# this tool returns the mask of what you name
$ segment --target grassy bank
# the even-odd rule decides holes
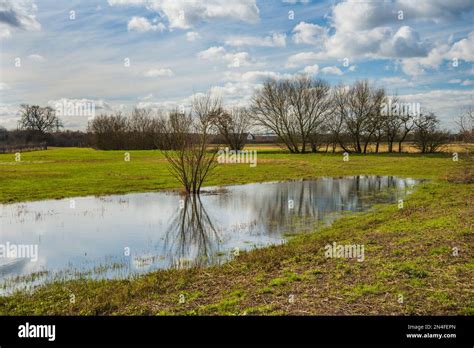
[[[38,290],[33,294],[19,293],[0,299],[0,315],[33,314],[94,315],[137,314],[198,314],[202,315],[225,314],[324,314],[474,314],[474,264],[473,259],[474,232],[473,169],[472,160],[463,157],[454,163],[449,155],[383,155],[351,156],[349,162],[343,162],[341,155],[290,155],[269,150],[259,154],[257,168],[240,165],[221,166],[210,184],[226,184],[320,176],[338,176],[356,174],[396,175],[429,178],[433,181],[419,186],[415,193],[407,197],[403,210],[395,205],[379,205],[374,211],[349,216],[320,231],[295,237],[286,244],[242,253],[232,261],[221,266],[201,269],[159,271],[130,281],[101,281],[81,280],[52,284]],[[132,162],[120,162],[121,152],[102,152],[74,149],[25,154],[23,164],[10,164],[1,156],[2,200],[7,201],[76,195],[150,190],[176,186],[166,173],[165,163],[158,153],[132,151]],[[365,246],[365,260],[326,258],[324,246],[333,242],[340,244],[361,244]],[[70,302],[72,294],[76,302]]]
[[[124,161],[124,151],[98,151],[91,149],[68,148],[22,153],[21,162],[16,162],[14,154],[0,154],[0,203],[91,195],[98,195],[153,191],[172,188],[179,188],[178,182],[170,176],[165,158],[159,151],[130,151],[130,162]],[[396,175],[429,178],[443,177],[447,172],[463,165],[467,155],[461,154],[460,162],[452,162],[450,154],[421,155],[417,154],[392,154],[350,155],[349,162],[343,162],[341,154],[318,154],[292,155],[275,148],[258,148],[258,165],[252,169],[248,164],[234,164],[220,165],[212,177],[207,181],[205,185],[224,185],[277,180],[284,180],[325,176],[338,176],[360,174]]]

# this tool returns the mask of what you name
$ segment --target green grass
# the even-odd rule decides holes
[[[474,313],[474,287],[473,244],[474,207],[472,177],[473,165],[472,158],[464,158],[454,163],[449,155],[383,155],[351,156],[350,162],[343,162],[341,155],[324,154],[290,155],[277,151],[259,152],[258,167],[231,165],[220,166],[219,171],[207,184],[228,184],[309,177],[363,174],[395,175],[432,179],[418,187],[414,193],[406,197],[403,209],[398,209],[397,204],[380,205],[368,212],[349,215],[336,221],[331,226],[319,228],[317,232],[296,235],[285,244],[241,253],[231,262],[205,269],[161,270],[130,280],[78,280],[54,283],[40,288],[33,293],[18,292],[9,297],[0,297],[0,315],[177,315],[270,315],[293,314],[341,315],[410,314],[453,315]],[[166,164],[158,152],[132,152],[132,163],[120,163],[121,152],[103,152],[79,149],[68,149],[24,154],[24,163],[11,165],[9,155],[0,155],[1,195],[3,202],[79,195],[155,190],[178,186],[166,171]],[[324,246],[335,241],[339,244],[365,244],[365,260],[329,259],[324,256]],[[75,295],[75,303],[70,302],[71,293]],[[184,303],[178,302],[181,294],[185,297]],[[460,251],[456,257],[453,253],[453,247]]]
[[[91,149],[70,148],[64,149],[57,148],[45,151],[27,152],[22,154],[21,162],[15,162],[15,154],[0,154],[0,203],[48,199],[52,199],[76,196],[118,194],[134,192],[146,192],[167,189],[180,189],[179,183],[169,174],[167,162],[160,151],[130,151],[130,162],[124,161],[124,151],[99,151]],[[339,176],[361,174],[395,175],[425,178],[436,178],[442,176],[454,166],[460,167],[465,160],[462,153],[460,162],[452,162],[450,154],[438,154],[430,155],[406,154],[351,155],[349,162],[343,162],[341,154],[316,154],[293,155],[277,149],[271,150],[258,150],[258,165],[253,168],[245,164],[232,164],[220,165],[212,176],[207,180],[206,185],[224,185],[306,178],[322,176]]]

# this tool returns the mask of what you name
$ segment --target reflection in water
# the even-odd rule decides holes
[[[0,246],[6,244],[38,244],[38,262],[17,258],[0,258],[0,292],[8,293],[16,287],[35,286],[54,279],[67,279],[81,277],[104,278],[122,278],[160,268],[185,267],[193,264],[208,265],[224,261],[232,257],[235,247],[241,250],[281,243],[288,234],[310,230],[322,224],[330,223],[345,211],[365,211],[375,203],[394,202],[405,195],[417,181],[410,179],[375,176],[356,176],[339,178],[321,178],[316,180],[242,185],[219,188],[207,188],[206,193],[199,196],[182,197],[177,194],[164,192],[101,197],[74,198],[74,204],[68,199],[4,205],[0,205]]]
[[[174,267],[183,267],[193,264],[206,265],[213,255],[215,255],[219,245],[219,235],[217,230],[202,203],[199,195],[184,196],[180,202],[180,206],[177,213],[172,220],[166,232],[164,244],[164,248]]]

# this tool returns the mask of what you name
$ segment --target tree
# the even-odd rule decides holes
[[[330,88],[328,83],[322,80],[315,80],[307,76],[302,75],[294,78],[277,80],[271,79],[265,82],[262,89],[258,90],[253,96],[251,110],[257,124],[275,133],[286,146],[291,153],[306,153],[306,147],[311,141],[315,142],[315,137],[329,109],[330,101]]]
[[[2,126],[0,126],[0,142],[4,141],[8,139],[8,133],[7,129]]]
[[[415,146],[423,153],[431,153],[436,152],[447,142],[449,134],[447,131],[441,131],[439,128],[439,121],[437,117],[432,113],[428,115],[420,115],[420,117],[416,118],[414,122],[415,123],[414,140]]]
[[[239,107],[234,107],[229,110],[217,109],[215,115],[212,115],[212,122],[231,150],[242,150],[244,147],[247,140],[247,135],[251,126],[251,119],[250,114],[247,109]]]
[[[96,117],[89,123],[88,130],[93,136],[93,142],[99,149],[110,150],[114,150],[125,149],[127,146],[126,135],[128,127],[128,122],[127,117],[120,112],[118,112],[113,115],[100,115]]]
[[[372,86],[366,81],[356,81],[354,85],[348,88],[342,85],[337,87],[334,94],[334,107],[335,117],[342,122],[341,126],[347,134],[349,138],[350,145],[347,146],[343,144],[340,135],[339,138],[340,144],[345,151],[351,150],[358,153],[366,153],[368,146],[373,139],[374,135],[381,126],[381,106],[385,99],[385,93],[384,89],[378,89]]]
[[[396,140],[401,134],[401,129],[403,124],[403,120],[399,113],[400,112],[394,112],[393,107],[389,110],[387,105],[387,109],[382,114],[382,127],[387,140],[388,148],[388,152],[393,153],[393,145]],[[393,96],[390,100],[389,105],[391,106],[399,104],[399,99],[397,96]]]
[[[37,105],[22,104],[20,110],[21,117],[19,123],[19,127],[21,130],[36,131],[42,134],[48,133],[58,129],[63,126],[60,120],[56,115],[54,110],[50,107],[41,107]]]
[[[458,119],[456,122],[457,126],[458,124],[459,132],[461,139],[465,142],[470,142],[474,141],[474,110],[472,106],[469,106],[464,112]]]
[[[415,122],[415,117],[411,115],[405,115],[400,117],[401,123],[401,128],[399,140],[398,145],[399,145],[398,152],[401,153],[402,151],[402,145],[405,140],[410,132],[414,129],[416,125]]]
[[[181,183],[188,194],[199,194],[203,183],[207,176],[210,174],[217,164],[215,159],[218,148],[209,149],[209,144],[211,139],[212,119],[221,108],[221,103],[218,98],[214,98],[209,95],[195,97],[192,103],[192,109],[190,113],[180,113],[176,111],[169,114],[169,118],[165,124],[164,141],[172,151],[162,151],[169,164],[169,168],[172,175]]]

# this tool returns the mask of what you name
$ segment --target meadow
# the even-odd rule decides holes
[[[351,155],[346,163],[341,153],[326,153],[295,155],[271,146],[259,146],[258,151],[258,165],[252,169],[248,164],[221,164],[205,185],[220,185],[367,174],[429,179],[405,199],[403,210],[395,204],[378,205],[368,212],[352,214],[312,233],[298,234],[285,244],[241,253],[231,262],[208,268],[174,269],[158,271],[129,280],[95,280],[83,279],[49,284],[32,293],[20,292],[0,299],[0,315],[173,315],[177,314],[194,315],[309,315],[424,314],[441,315],[474,314],[474,291],[473,234],[474,212],[473,191],[474,163],[471,153],[460,151],[458,161],[453,161],[453,153],[424,154],[410,153]],[[102,195],[170,189],[179,189],[178,183],[168,172],[166,160],[159,151],[130,151],[130,161],[124,161],[124,151],[101,151],[75,148],[23,153],[18,163],[13,154],[0,155],[0,202],[5,203],[90,195]],[[348,259],[326,259],[323,246],[336,240],[341,243],[366,245],[365,262]],[[72,293],[76,301],[70,301]]]

